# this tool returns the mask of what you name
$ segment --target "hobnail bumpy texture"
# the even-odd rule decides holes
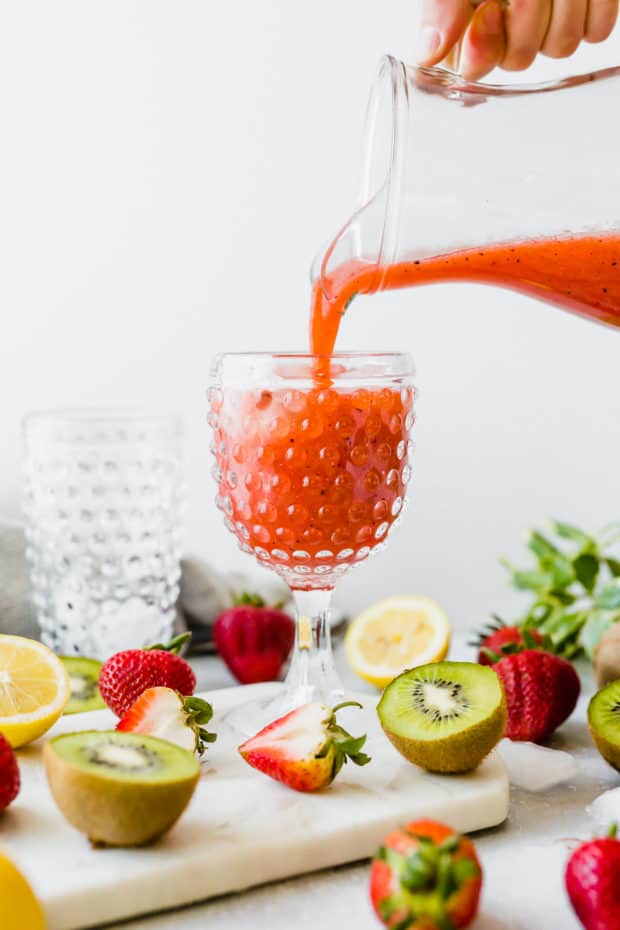
[[[412,386],[403,386],[350,391],[328,388],[247,391],[219,386],[211,388],[209,420],[214,430],[215,478],[218,485],[217,506],[224,512],[226,526],[237,536],[240,547],[277,571],[294,589],[332,587],[337,577],[384,545],[388,530],[398,521],[406,500],[405,490],[411,474],[409,436],[414,420]]]
[[[144,421],[55,420],[50,416],[32,416],[25,423],[25,483],[24,506],[27,522],[27,556],[30,562],[33,597],[44,643],[60,654],[93,656],[105,660],[114,652],[169,639],[173,629],[179,590],[183,488],[179,422],[173,418],[155,418]]]

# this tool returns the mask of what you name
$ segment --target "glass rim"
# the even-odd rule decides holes
[[[467,81],[457,72],[441,66],[427,67],[404,63],[404,67],[416,76],[418,85],[449,97],[456,92],[498,97],[510,97],[546,93],[586,85],[596,81],[612,79],[620,75],[620,66],[613,66],[552,79],[532,82],[496,83],[480,81]],[[398,60],[389,55],[384,55],[380,62],[380,67],[386,66],[394,70],[403,66]]]
[[[268,359],[291,359],[308,361],[312,360],[327,361],[333,360],[337,361],[352,360],[357,361],[361,359],[380,360],[393,360],[397,359],[413,361],[410,352],[392,351],[367,351],[359,350],[347,352],[341,351],[330,354],[320,354],[304,351],[286,350],[273,352],[260,350],[258,351],[234,351],[217,353],[214,357],[214,362],[227,358],[240,359],[244,358],[261,360]]]
[[[307,351],[249,352],[235,352],[218,353],[211,361],[210,372],[211,379],[226,378],[244,378],[248,376],[276,377],[281,381],[307,381],[309,386],[314,380],[314,373],[317,368],[335,382],[340,382],[358,379],[372,381],[413,377],[416,373],[415,363],[410,353],[397,351],[371,351],[337,352],[330,355],[312,353]]]
[[[257,387],[269,385],[271,389],[289,387],[308,391],[319,386],[326,387],[328,383],[336,387],[345,387],[353,389],[369,386],[410,383],[416,377],[416,367],[411,354],[402,352],[340,352],[329,355],[320,355],[307,352],[284,352],[240,352],[220,353],[213,358],[209,370],[209,382],[211,387],[219,385],[236,386],[243,390],[252,384]]]

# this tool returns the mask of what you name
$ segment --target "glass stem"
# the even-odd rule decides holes
[[[293,590],[297,613],[296,637],[289,671],[286,679],[283,698],[290,709],[315,700],[331,705],[341,700],[344,694],[344,688],[336,671],[332,652],[329,616],[332,590]]]

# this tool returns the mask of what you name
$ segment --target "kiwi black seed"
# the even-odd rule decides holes
[[[47,742],[44,748],[44,763],[52,795],[66,819],[96,845],[121,846],[139,846],[153,841],[171,828],[190,801],[199,777],[199,765],[194,754],[170,742],[146,735],[115,731],[86,731],[60,735]]]
[[[64,714],[71,714],[102,709],[106,707],[99,691],[98,682],[99,674],[103,664],[98,661],[90,658],[72,656],[60,656],[68,675],[70,683],[70,699],[65,709]]]
[[[588,706],[588,722],[590,731],[595,744],[601,754],[611,766],[620,772],[620,679],[606,685],[593,696]]]
[[[465,662],[437,662],[405,671],[387,686],[377,708],[382,727],[393,744],[408,760],[430,771],[449,773],[465,772],[477,767],[504,734],[507,717],[506,702],[500,679],[491,667]]]

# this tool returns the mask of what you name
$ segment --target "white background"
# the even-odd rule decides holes
[[[356,192],[363,111],[377,59],[386,51],[413,61],[418,10],[406,0],[332,0],[217,3],[213,0],[43,0],[2,0],[0,4],[0,348],[0,509],[13,517],[19,513],[19,420],[27,410],[41,406],[140,403],[183,410],[186,420],[189,485],[188,547],[224,568],[250,565],[221,525],[212,497],[204,398],[210,358],[217,350],[306,347],[308,271],[313,255],[349,212]],[[340,348],[409,348],[418,363],[420,398],[412,506],[386,552],[346,580],[338,600],[352,611],[385,594],[423,592],[443,602],[456,625],[478,625],[490,612],[515,606],[496,558],[501,554],[519,555],[521,531],[550,514],[595,527],[620,515],[618,472],[620,394],[619,335],[509,293],[450,285],[356,301],[343,327]],[[586,48],[570,63],[546,62],[528,74],[528,79],[620,63],[620,35],[603,46]],[[610,180],[610,196],[618,192],[617,178]]]

